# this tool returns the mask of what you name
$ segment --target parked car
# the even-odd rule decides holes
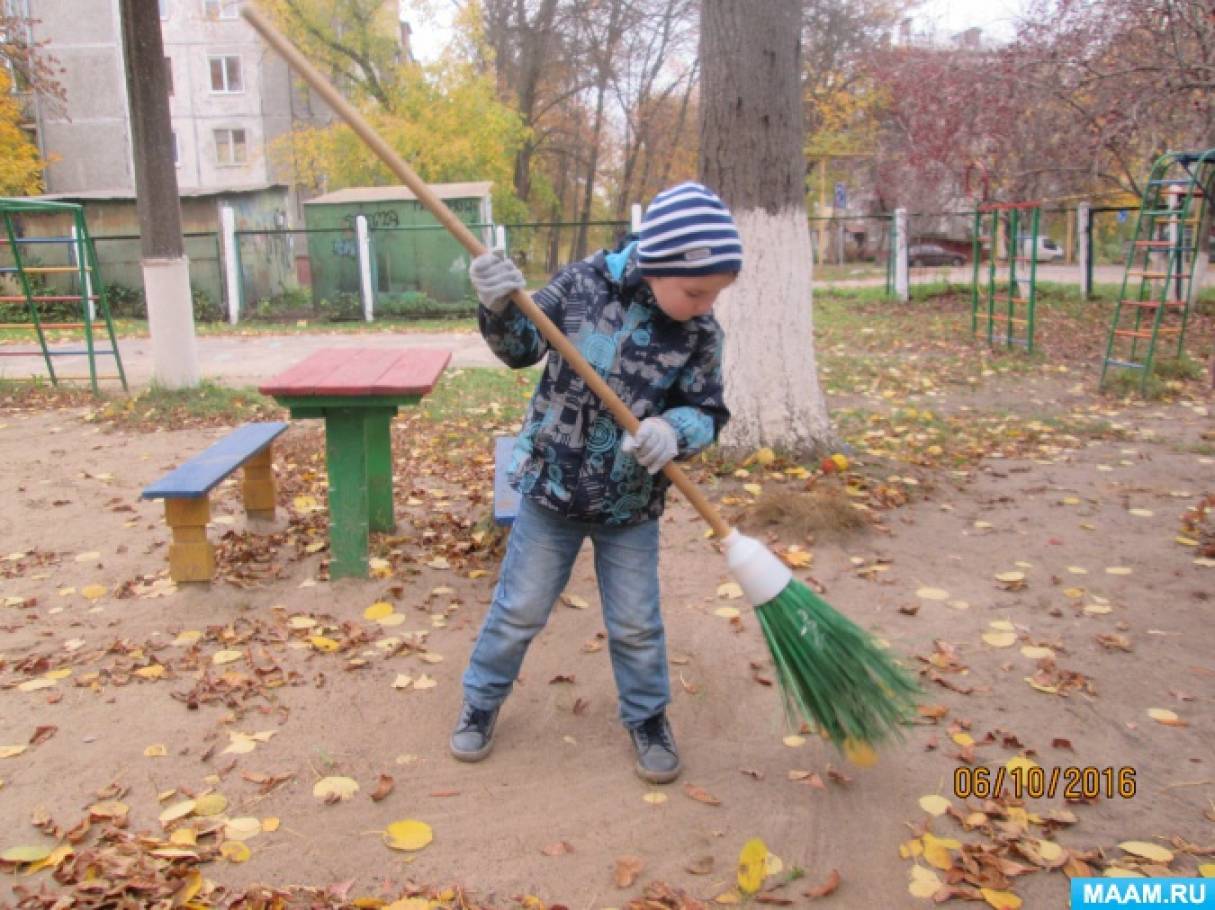
[[[966,257],[954,250],[950,250],[937,243],[918,243],[910,246],[908,250],[908,261],[912,267],[940,265],[957,266],[965,265]]]
[[[1034,252],[1032,238],[1024,235],[1021,240],[1022,255],[1027,257],[1033,254],[1038,262],[1051,262],[1063,257],[1063,250],[1052,238],[1045,236],[1038,236],[1036,254]]]

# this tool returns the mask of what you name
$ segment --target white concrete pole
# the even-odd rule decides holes
[[[233,325],[238,323],[241,307],[241,286],[237,242],[235,231],[235,211],[229,206],[220,206],[221,245],[224,261],[224,280],[229,322]]]
[[[906,208],[897,208],[894,219],[896,239],[895,292],[899,300],[905,302],[909,300],[908,241],[908,222]]]
[[[1082,299],[1087,299],[1092,295],[1090,262],[1092,253],[1090,240],[1091,236],[1091,204],[1086,201],[1078,204],[1076,213],[1077,223],[1077,260],[1080,270],[1080,290]]]
[[[358,215],[355,220],[357,258],[360,280],[360,294],[365,322],[371,322],[374,318],[374,290],[372,280],[370,236],[366,216]]]
[[[84,278],[82,292],[86,305],[87,321],[92,322],[96,320],[96,311],[95,302],[91,299],[93,295],[93,287],[92,274],[89,268],[89,263],[84,244],[79,235],[77,227],[74,223],[71,228],[72,248],[74,259],[73,263],[79,268],[83,266],[83,272]]]
[[[630,226],[631,232],[636,233],[640,231],[642,216],[642,206],[637,203],[632,203],[630,211]]]
[[[500,250],[507,252],[506,236],[505,227],[502,225],[495,225],[493,244],[491,248],[495,250]]]
[[[153,382],[169,389],[193,388],[199,385],[200,378],[189,275],[188,258],[184,256],[174,259],[141,259],[153,359]]]

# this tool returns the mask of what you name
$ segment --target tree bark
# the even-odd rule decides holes
[[[801,12],[799,0],[767,0],[759,5],[727,0],[703,0],[701,11],[701,116],[700,175],[731,206],[742,237],[744,266],[737,282],[724,293],[716,311],[725,331],[724,371],[727,402],[733,415],[722,436],[722,446],[734,454],[745,454],[765,445],[806,459],[837,447],[817,375],[813,343],[810,240],[805,208],[804,112],[801,94]]]
[[[121,11],[137,202],[142,254],[144,259],[173,259],[183,256],[181,216],[173,148],[166,67],[157,0],[122,0]]]

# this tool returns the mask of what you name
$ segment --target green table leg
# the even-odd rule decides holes
[[[328,408],[326,412],[326,444],[329,491],[331,578],[348,577],[366,577],[368,567],[369,513],[367,453],[364,410],[354,408]]]
[[[365,428],[367,451],[367,468],[370,529],[374,531],[389,532],[396,530],[393,503],[393,487],[391,437],[390,427],[395,408],[387,409],[370,409],[367,413]]]

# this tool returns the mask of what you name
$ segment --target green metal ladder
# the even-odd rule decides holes
[[[87,356],[89,382],[94,395],[100,394],[99,379],[119,379],[125,392],[128,386],[119,351],[118,342],[92,240],[88,232],[82,205],[25,199],[0,198],[0,216],[5,232],[0,238],[0,250],[6,247],[12,264],[0,267],[0,273],[17,277],[21,294],[0,294],[0,303],[25,303],[31,322],[4,324],[6,328],[33,330],[39,343],[39,350],[10,350],[0,346],[0,356],[42,356],[51,383],[57,386],[61,380],[86,378],[65,376],[56,372],[53,357]],[[69,219],[73,228],[69,236],[21,236],[15,220],[20,215],[58,216],[56,224]],[[67,248],[65,264],[29,264],[21,248],[44,244],[48,249]],[[80,321],[46,323],[39,309],[49,304],[80,303]],[[84,330],[84,348],[53,349],[48,345],[47,330]],[[48,292],[46,276],[74,276],[76,286],[69,293]],[[116,375],[100,376],[97,369],[97,355],[110,355],[115,359]],[[97,347],[93,332],[99,320],[103,322],[110,347]]]
[[[982,317],[986,322],[985,336],[989,347],[1002,343],[1007,347],[1022,346],[1028,354],[1034,352],[1036,319],[1036,273],[1040,210],[1038,202],[992,203],[983,205],[975,212],[973,230],[971,334],[980,335]],[[999,275],[1000,226],[1004,224],[1007,249],[1007,274]],[[987,240],[989,255],[986,271],[980,264],[984,236]],[[1017,306],[1024,306],[1024,315],[1017,315]],[[1017,333],[1017,326],[1023,327],[1023,332]],[[1003,332],[997,333],[997,326],[1002,327]]]
[[[1181,357],[1189,314],[1192,283],[1197,260],[1205,245],[1199,235],[1208,196],[1215,188],[1215,148],[1200,152],[1168,152],[1155,161],[1143,194],[1123,279],[1110,326],[1099,385],[1103,387],[1110,367],[1140,371],[1140,391],[1145,390],[1160,342],[1176,338],[1175,356]]]

